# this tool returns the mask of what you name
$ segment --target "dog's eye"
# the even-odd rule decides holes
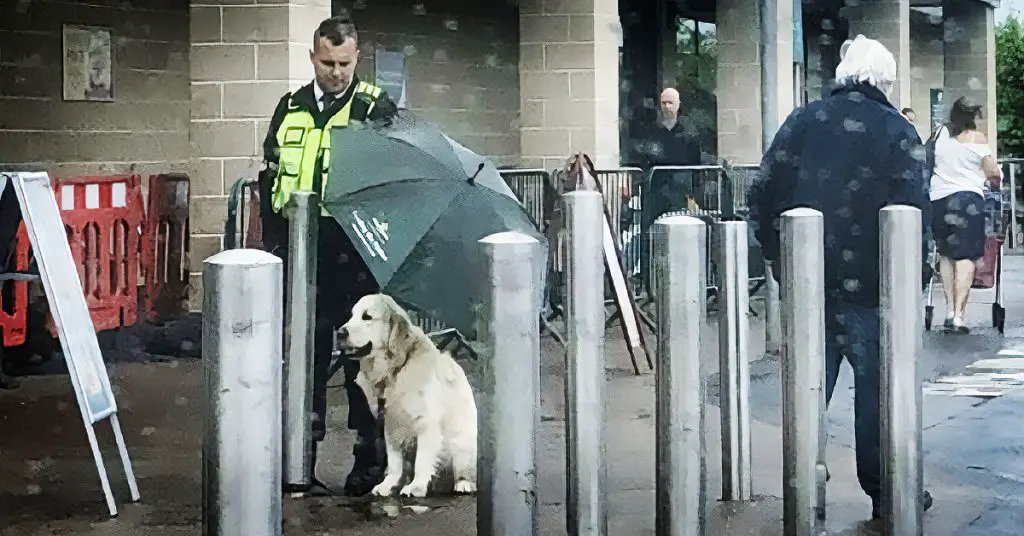
[[[363,313],[362,318],[362,320],[367,321],[372,320],[372,317],[367,313]]]

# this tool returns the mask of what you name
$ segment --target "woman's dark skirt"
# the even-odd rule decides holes
[[[976,260],[984,256],[985,224],[984,197],[974,192],[957,192],[946,197],[932,201],[932,230],[938,254],[952,260]]]

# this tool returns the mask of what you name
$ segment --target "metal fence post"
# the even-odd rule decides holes
[[[481,411],[480,450],[478,469],[477,532],[483,535],[534,536],[539,534],[536,481],[536,436],[539,424],[538,409],[540,405],[540,369],[539,312],[541,308],[537,267],[546,263],[539,241],[522,233],[508,232],[490,235],[480,240],[484,255],[487,290],[482,332],[490,350],[488,358],[481,361],[483,382]]]
[[[687,216],[670,216],[659,221],[653,225],[653,247],[659,328],[658,333],[656,383],[656,535],[661,536],[702,536],[706,534],[705,495],[704,379],[701,364],[701,333],[706,313],[706,226],[701,220]]]
[[[892,536],[923,536],[922,483],[922,422],[921,409],[922,389],[917,367],[922,341],[921,299],[922,295],[922,212],[914,207],[897,205],[883,208],[879,214],[881,251],[880,295],[881,315],[880,351],[882,380],[880,405],[882,445],[882,457],[885,468],[883,483],[883,516],[885,520],[885,534]]]
[[[747,224],[742,221],[723,221],[716,224],[716,242],[717,279],[719,286],[719,331],[721,432],[722,454],[722,501],[748,501],[751,495],[751,448],[749,402],[749,374],[748,351],[749,310]]]
[[[601,194],[595,191],[574,191],[564,195],[566,234],[568,249],[565,271],[568,285],[566,315],[568,325],[567,370],[565,393],[567,468],[567,531],[569,536],[607,536],[606,446],[604,441],[605,411],[605,361],[603,351],[605,316],[604,302],[603,201]]]
[[[783,385],[783,458],[784,534],[788,536],[811,536],[815,534],[816,525],[823,516],[824,503],[819,504],[824,484],[823,471],[819,467],[819,447],[822,441],[822,415],[825,409],[824,374],[825,333],[824,326],[824,256],[823,215],[818,211],[807,208],[798,208],[783,212],[781,220],[781,316],[783,332],[781,354]]]
[[[316,288],[319,204],[316,192],[293,192],[287,207],[289,227],[285,345],[286,351],[284,366],[283,454],[284,458],[283,476],[286,489],[293,491],[305,491],[313,484],[312,435],[313,347],[316,309]]]
[[[261,250],[235,249],[221,252],[204,260],[204,304],[202,354],[206,380],[206,408],[203,450],[203,531],[204,536],[282,536],[282,264],[280,259]]]
[[[1017,249],[1021,247],[1018,241],[1017,203],[1016,180],[1015,173],[1018,164],[1015,162],[1010,162],[1009,167],[1010,208],[1009,243],[1011,249]]]

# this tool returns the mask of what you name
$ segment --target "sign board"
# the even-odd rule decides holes
[[[60,342],[107,501],[112,516],[117,514],[94,428],[95,423],[110,418],[134,502],[140,497],[116,414],[117,408],[79,276],[71,251],[49,176],[45,172],[0,173],[0,193],[11,183],[17,197],[34,256],[39,267],[40,276]]]
[[[930,88],[930,108],[931,128],[930,132],[934,132],[943,124],[948,120],[948,107],[944,98],[944,90],[941,88]]]
[[[375,67],[376,83],[387,92],[394,103],[401,109],[407,109],[406,90],[405,54],[401,52],[391,52],[378,49],[375,53]]]

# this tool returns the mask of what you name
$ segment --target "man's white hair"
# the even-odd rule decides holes
[[[841,62],[836,69],[835,80],[841,84],[851,84],[864,83],[875,87],[889,97],[897,79],[897,63],[892,53],[878,41],[867,38],[863,35],[857,35],[855,39],[844,42],[840,51]]]

